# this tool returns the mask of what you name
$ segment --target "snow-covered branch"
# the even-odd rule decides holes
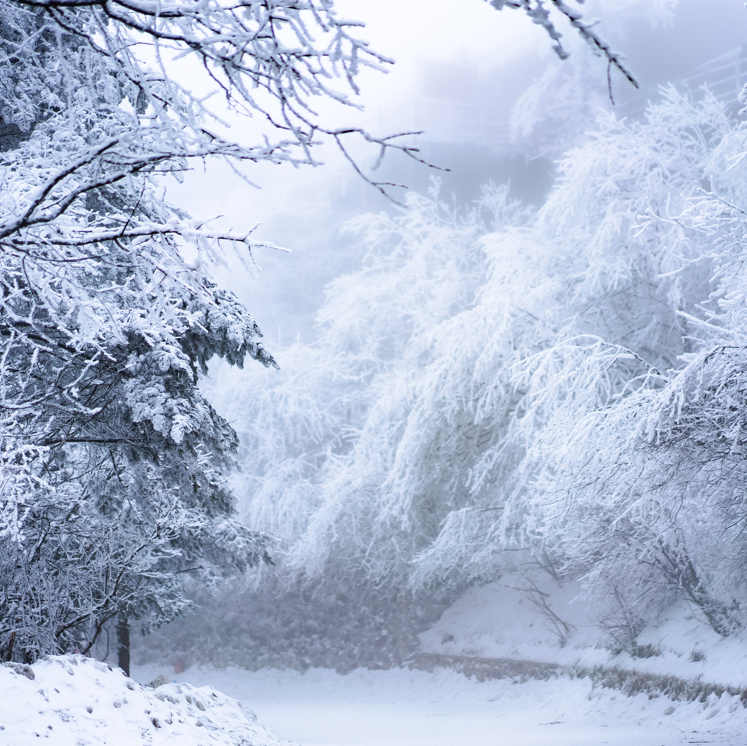
[[[611,47],[594,29],[595,23],[584,23],[582,14],[562,0],[547,0],[550,6],[556,10],[594,51],[605,58],[610,66],[615,67],[636,88],[640,87],[637,80],[625,65],[621,53],[614,51]],[[505,8],[523,10],[532,21],[543,28],[554,43],[552,48],[561,59],[567,59],[568,53],[561,43],[562,36],[543,0],[487,0],[491,6],[500,11]],[[578,4],[583,4],[583,0],[577,0]]]

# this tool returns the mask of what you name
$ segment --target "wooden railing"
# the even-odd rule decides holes
[[[464,102],[419,96],[412,103],[412,116],[415,129],[426,129],[430,140],[454,143],[473,143],[487,146],[496,151],[506,151],[511,149],[510,128],[510,108],[476,102]],[[676,88],[690,94],[695,101],[702,97],[705,87],[728,107],[734,115],[744,106],[739,103],[739,96],[747,81],[747,43],[699,66],[691,75],[674,82]],[[616,109],[620,114],[635,119],[642,117],[649,102],[657,100],[660,96],[658,88],[650,88],[625,97],[626,90],[619,98]]]
[[[732,113],[736,114],[743,106],[739,101],[739,96],[747,81],[747,44],[728,52],[701,65],[690,75],[674,82],[674,87],[691,95],[695,101],[703,97],[705,88],[717,98],[724,103]],[[637,118],[642,116],[649,102],[659,98],[658,89],[649,89],[632,96],[621,103],[620,109],[626,116]]]

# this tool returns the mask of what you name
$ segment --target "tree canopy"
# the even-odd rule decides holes
[[[352,224],[370,245],[363,268],[333,282],[319,317],[319,344],[287,350],[288,371],[261,385],[263,396],[247,398],[232,390],[232,406],[239,412],[245,474],[237,482],[250,526],[283,537],[276,555],[286,579],[325,585],[341,578],[351,583],[448,595],[475,581],[489,581],[516,567],[546,568],[558,579],[582,579],[600,623],[620,645],[630,644],[643,623],[674,598],[684,596],[700,608],[717,633],[728,634],[744,624],[743,553],[747,508],[742,497],[744,296],[743,267],[745,129],[710,95],[697,105],[672,89],[637,122],[604,115],[585,144],[560,160],[558,181],[536,214],[510,201],[505,188],[490,187],[471,211],[455,212],[438,199],[412,196],[399,217],[369,216]]]
[[[6,658],[89,648],[116,619],[141,619],[146,629],[176,616],[187,606],[182,579],[195,575],[210,585],[268,559],[265,537],[235,520],[234,498],[224,479],[237,445],[235,432],[201,395],[197,382],[214,355],[240,368],[247,357],[276,368],[254,318],[233,295],[210,282],[208,262],[230,245],[251,263],[252,234],[217,231],[196,222],[158,197],[159,177],[182,174],[196,158],[223,157],[236,162],[314,164],[314,146],[326,135],[346,151],[346,138],[359,134],[383,149],[413,150],[390,139],[376,140],[361,130],[326,127],[312,111],[314,98],[350,103],[359,69],[388,63],[352,34],[359,24],[342,20],[326,0],[254,2],[231,6],[219,3],[154,3],[3,0],[0,4],[0,283],[0,373],[2,508],[0,514],[0,644]],[[223,105],[267,123],[254,141],[240,142],[225,135],[218,107],[211,112],[206,91],[180,83],[178,68],[195,61],[208,91],[221,95]]]
[[[197,383],[214,355],[241,369],[247,357],[275,369],[255,319],[235,296],[210,281],[209,262],[231,246],[242,260],[252,263],[253,233],[216,230],[167,204],[158,193],[164,175],[179,178],[194,163],[217,157],[238,166],[262,162],[316,165],[315,148],[324,138],[335,142],[361,176],[384,194],[391,185],[367,177],[350,155],[349,140],[357,136],[384,154],[395,149],[417,160],[417,149],[397,136],[374,137],[358,127],[336,127],[314,112],[319,100],[357,107],[357,78],[362,68],[386,68],[391,62],[356,36],[361,24],[341,18],[330,0],[247,0],[241,3],[129,0],[0,0],[0,649],[7,660],[75,649],[86,651],[115,624],[140,619],[145,630],[173,618],[188,607],[182,580],[196,576],[209,586],[270,560],[267,533],[282,523],[273,518],[266,528],[247,527],[235,517],[235,498],[225,479],[239,444],[236,434],[201,393]],[[403,220],[371,222],[366,229],[375,248],[404,236],[399,250],[375,259],[353,297],[343,280],[332,291],[333,300],[355,310],[328,323],[328,349],[308,367],[330,376],[325,357],[339,361],[333,374],[344,384],[322,416],[315,411],[320,402],[291,406],[305,416],[282,432],[274,425],[298,390],[277,393],[273,384],[246,389],[255,429],[267,428],[255,452],[293,495],[302,497],[293,536],[307,543],[287,564],[308,573],[318,572],[337,543],[335,521],[343,519],[371,578],[403,577],[448,535],[451,517],[471,510],[488,479],[451,440],[450,426],[490,455],[504,436],[480,422],[461,393],[436,414],[431,410],[449,371],[437,371],[439,335],[456,320],[455,309],[479,308],[493,276],[481,214],[493,209],[499,229],[515,237],[531,229],[529,216],[498,189],[466,222],[418,199]],[[565,2],[550,3],[593,48],[631,79],[620,58]],[[559,33],[541,0],[491,3],[524,11],[547,30],[563,57]],[[411,421],[403,425],[377,398],[392,385]],[[252,118],[256,126],[232,137],[221,118],[225,110]],[[507,367],[501,417],[511,418],[519,405]],[[253,511],[269,513],[289,503],[287,494],[271,509],[260,490]],[[409,389],[422,366],[433,379],[422,381],[421,400]],[[456,448],[456,454],[436,467],[426,454]],[[436,287],[417,284],[422,270],[439,279]],[[271,456],[265,444],[270,435],[284,442]],[[343,464],[352,457],[359,464],[353,481]],[[414,555],[396,548],[416,536]],[[352,513],[340,494],[357,494]],[[521,437],[508,449],[521,461]],[[331,440],[307,444],[332,428]],[[391,294],[391,278],[408,293]],[[464,247],[459,261],[443,253]],[[428,443],[413,437],[425,427]]]

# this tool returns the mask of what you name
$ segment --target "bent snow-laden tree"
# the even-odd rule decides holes
[[[363,269],[332,282],[319,318],[319,346],[290,348],[278,406],[270,407],[267,392],[250,397],[231,391],[245,450],[245,508],[251,527],[283,536],[276,558],[286,577],[324,585],[341,578],[386,589],[454,593],[474,581],[491,581],[520,564],[551,567],[557,578],[582,580],[601,625],[619,645],[631,645],[644,622],[676,598],[687,599],[721,635],[744,625],[747,503],[744,498],[745,307],[745,131],[711,95],[696,105],[670,88],[640,123],[603,116],[585,144],[562,158],[557,183],[536,217],[505,200],[505,189],[488,192],[476,211],[462,218],[435,202],[413,196],[401,217],[369,216],[358,221],[371,249]]]
[[[237,444],[235,433],[198,392],[197,380],[214,354],[240,367],[247,356],[273,367],[254,319],[231,294],[213,285],[204,274],[204,262],[228,243],[251,255],[252,235],[216,232],[195,223],[157,198],[155,177],[188,169],[191,160],[220,156],[237,162],[314,163],[313,149],[322,136],[332,137],[346,152],[345,138],[362,131],[324,127],[313,111],[314,98],[348,103],[358,69],[386,62],[350,34],[353,24],[341,20],[327,0],[252,0],[232,6],[217,2],[96,2],[69,0],[1,0],[0,5],[0,561],[0,658],[19,659],[78,648],[84,652],[116,622],[125,631],[128,620],[141,619],[144,629],[172,618],[187,606],[181,580],[195,575],[210,585],[268,559],[265,537],[234,520],[234,500],[221,474]],[[223,104],[262,123],[254,142],[232,141],[205,103],[209,92],[220,94]],[[198,94],[177,83],[176,65],[186,65]],[[373,141],[382,151],[395,146],[412,155],[414,151],[384,139]]]

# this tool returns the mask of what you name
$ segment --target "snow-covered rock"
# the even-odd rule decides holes
[[[51,656],[32,665],[6,664],[0,667],[0,743],[15,746],[38,745],[43,738],[57,746],[131,746],[138,744],[193,746],[278,746],[287,742],[279,740],[258,723],[253,713],[243,708],[241,704],[208,686],[197,688],[185,683],[170,683],[154,688],[141,686],[118,670],[80,655]]]

